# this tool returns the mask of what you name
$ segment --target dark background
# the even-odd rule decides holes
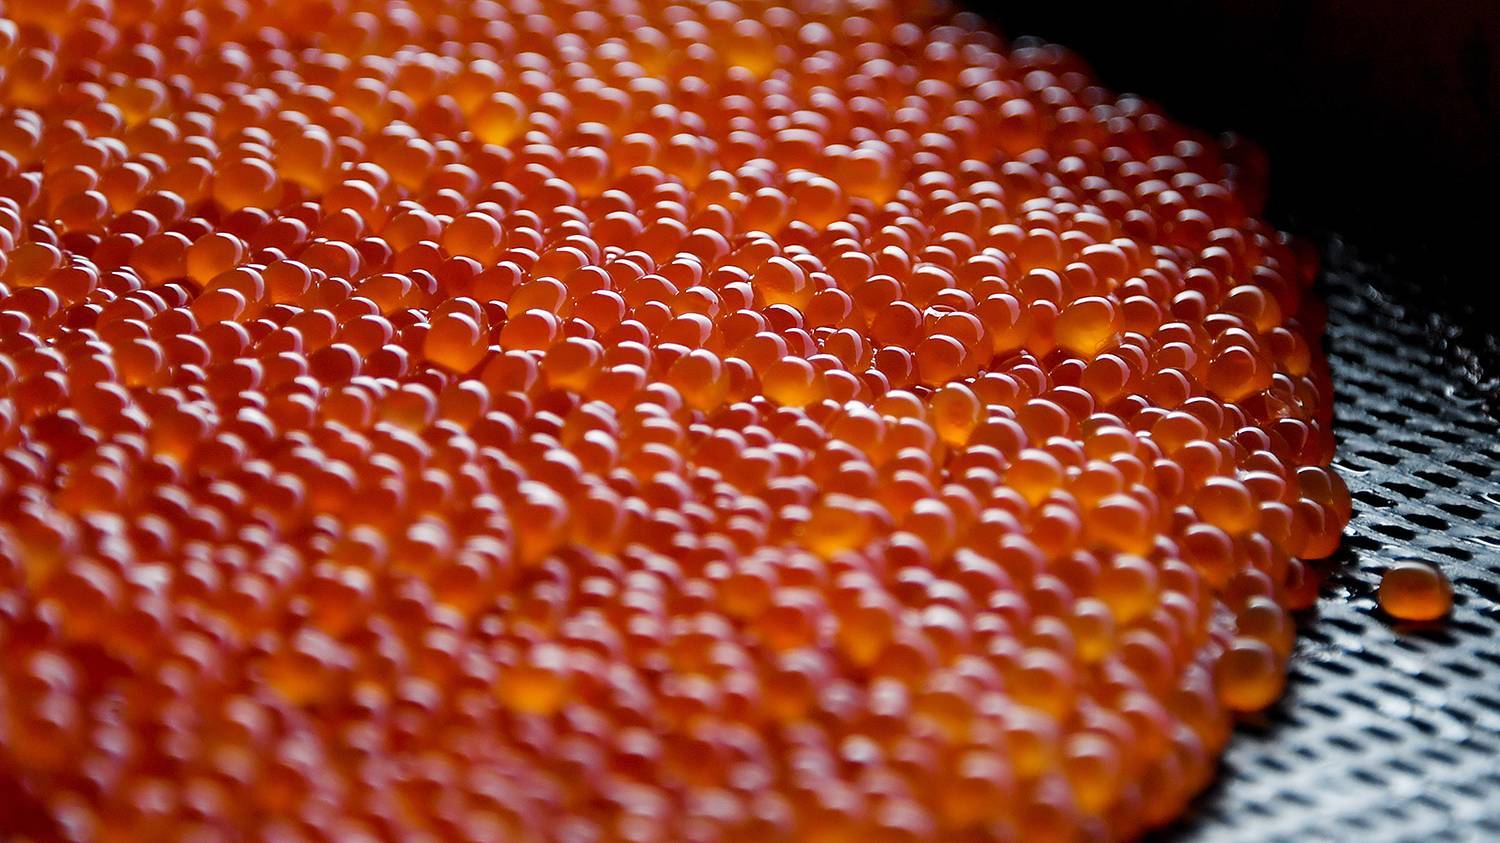
[[[1093,66],[1106,86],[1160,103],[1177,119],[1213,131],[1233,130],[1256,140],[1268,151],[1271,163],[1271,216],[1280,226],[1313,236],[1336,232],[1365,257],[1391,261],[1469,323],[1488,315],[1474,312],[1473,293],[1487,293],[1500,269],[1500,219],[1495,192],[1500,182],[1500,0],[1142,0],[1115,3],[973,0],[963,5],[989,18],[1005,37],[1038,36],[1071,48]]]

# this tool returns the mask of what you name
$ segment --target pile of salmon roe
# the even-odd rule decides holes
[[[1330,399],[1309,257],[1258,218],[1263,167],[1252,151],[1179,127],[1146,102],[1100,89],[1077,58],[1056,46],[1008,48],[972,16],[903,0],[2,0],[0,53],[0,829],[28,841],[556,841],[560,843],[859,843],[1126,840],[1173,818],[1207,781],[1236,713],[1263,709],[1281,692],[1296,610],[1315,599],[1312,559],[1330,554],[1350,513],[1347,491],[1331,470]]]

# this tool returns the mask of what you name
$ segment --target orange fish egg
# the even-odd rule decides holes
[[[1453,598],[1452,586],[1442,570],[1433,565],[1417,561],[1404,561],[1391,566],[1382,576],[1378,591],[1378,601],[1381,608],[1394,619],[1406,621],[1434,621],[1446,616],[1452,610]]]

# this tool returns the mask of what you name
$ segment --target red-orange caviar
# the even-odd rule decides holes
[[[1221,144],[1096,85],[1079,59],[1055,46],[1008,48],[973,16],[895,0],[271,0],[5,0],[0,13],[0,829],[28,841],[557,841],[561,843],[785,843],[1126,840],[1173,818],[1208,779],[1235,711],[1261,709],[1280,694],[1293,633],[1288,614],[1317,593],[1306,560],[1330,554],[1349,515],[1349,494],[1331,469],[1330,385],[1319,349],[1314,260],[1258,218],[1262,165],[1241,143]]]
[[[1383,573],[1378,592],[1378,601],[1381,608],[1392,618],[1403,621],[1436,621],[1449,614],[1453,603],[1452,585],[1439,567],[1420,561],[1402,561],[1393,565]]]

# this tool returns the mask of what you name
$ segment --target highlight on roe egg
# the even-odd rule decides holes
[[[1283,691],[1295,624],[1317,587],[1306,561],[1331,554],[1350,515],[1349,493],[1332,469],[1331,393],[1305,251],[1259,219],[1259,167],[1138,98],[1109,93],[1062,47],[1009,47],[971,15],[891,0],[779,3],[762,0],[350,0],[346,2],[11,0],[0,12],[0,710],[0,829],[34,840],[892,841],[1129,840],[1172,820],[1207,781],[1235,714],[1266,708]],[[1391,569],[1379,597],[1393,618],[1440,617],[1452,596],[1439,572],[1412,562]]]

